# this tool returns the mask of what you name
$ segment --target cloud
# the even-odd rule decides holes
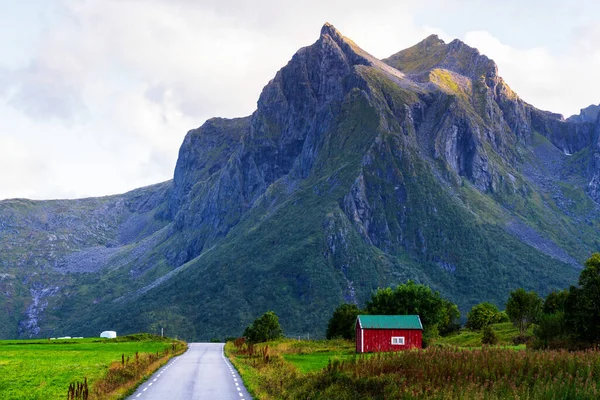
[[[12,88],[13,92],[9,98],[8,103],[35,119],[49,119],[54,117],[63,121],[67,124],[71,123],[74,119],[85,118],[87,111],[80,92],[80,87],[76,82],[72,82],[64,70],[50,68],[46,65],[32,63],[29,67],[9,73],[7,80],[13,82]]]
[[[414,27],[411,15],[413,2],[385,0],[381,5],[391,13],[383,15],[372,11],[370,5],[358,0],[322,2],[314,0],[294,3],[269,0],[257,3],[244,1],[138,0],[56,0],[35,30],[40,37],[29,41],[33,50],[27,62],[0,65],[0,90],[5,102],[0,105],[0,131],[28,153],[25,158],[11,160],[17,172],[23,170],[25,159],[38,161],[52,177],[43,183],[25,179],[31,189],[27,191],[13,182],[6,181],[0,197],[26,195],[35,198],[100,195],[120,192],[171,178],[179,147],[186,132],[212,116],[233,117],[253,113],[262,88],[300,47],[308,45],[317,39],[321,25],[328,20],[366,48],[384,57],[417,40],[430,30]],[[0,158],[8,150],[0,148]]]
[[[517,48],[503,43],[487,31],[472,31],[466,33],[464,39],[466,43],[478,49],[496,62],[499,67],[499,73],[512,88],[526,101],[539,108],[555,112],[563,113],[567,116],[578,113],[580,109],[588,105],[600,103],[600,52],[591,44],[595,42],[594,36],[598,32],[592,32],[588,29],[576,30],[570,40],[570,45],[564,54],[553,54],[548,47]]]

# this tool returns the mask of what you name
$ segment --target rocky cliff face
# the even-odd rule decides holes
[[[0,318],[15,326],[0,335],[54,335],[67,330],[74,335],[89,335],[108,326],[125,332],[165,328],[173,334],[192,339],[238,334],[247,323],[269,308],[277,312],[287,334],[323,334],[330,312],[342,301],[363,304],[375,288],[412,279],[431,285],[465,309],[485,299],[502,304],[510,290],[520,286],[543,293],[574,282],[579,264],[597,247],[600,182],[599,127],[597,109],[591,108],[570,119],[539,110],[521,100],[499,76],[494,62],[457,39],[448,44],[433,36],[382,61],[374,58],[327,23],[315,43],[298,51],[264,88],[253,115],[231,120],[215,118],[187,134],[180,151],[173,181],[114,197],[60,202],[0,201],[1,257]]]

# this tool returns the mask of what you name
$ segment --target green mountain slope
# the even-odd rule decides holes
[[[11,293],[0,298],[0,317],[9,328],[0,335],[91,335],[109,327],[124,332],[165,329],[170,334],[198,340],[239,334],[248,323],[266,310],[276,311],[287,335],[323,335],[330,312],[342,301],[364,304],[374,289],[412,279],[432,286],[467,310],[471,305],[486,300],[502,304],[510,290],[520,286],[543,293],[574,283],[581,262],[598,247],[600,170],[597,140],[600,131],[596,108],[587,108],[584,117],[568,119],[538,110],[521,100],[498,75],[495,63],[458,40],[447,44],[434,36],[385,60],[377,60],[326,23],[317,42],[298,51],[262,91],[256,111],[249,117],[230,120],[213,118],[198,129],[189,132],[181,148],[173,181],[114,197],[59,203],[15,201],[0,202],[0,246],[6,250],[0,256],[0,289]],[[67,236],[59,251],[46,238],[61,232]],[[47,226],[32,219],[42,208],[51,221]],[[56,218],[71,221],[63,227]]]

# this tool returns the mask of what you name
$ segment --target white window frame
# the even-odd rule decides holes
[[[405,337],[392,337],[391,340],[391,344],[394,345],[405,345]]]

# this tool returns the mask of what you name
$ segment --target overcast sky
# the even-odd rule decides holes
[[[0,0],[0,199],[18,197],[38,199],[69,198],[113,194],[171,179],[180,145],[186,132],[213,116],[232,117],[252,114],[261,89],[299,48],[317,40],[321,26],[328,20],[365,50],[382,59],[435,33],[448,42],[457,37],[495,60],[504,79],[526,101],[538,107],[569,116],[581,108],[600,102],[600,3],[595,1],[480,0],[420,1],[311,0],[290,2],[281,0]]]

